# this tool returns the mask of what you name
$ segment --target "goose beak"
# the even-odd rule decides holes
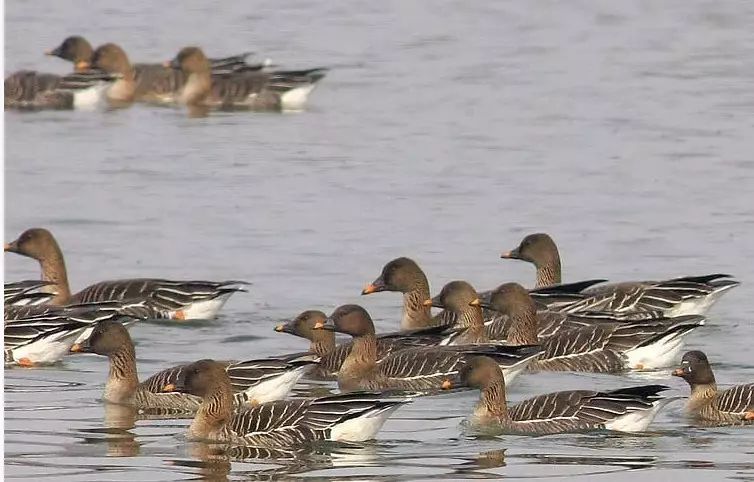
[[[448,390],[453,388],[453,383],[451,380],[447,379],[443,381],[441,387],[444,390]]]
[[[519,259],[520,257],[519,251],[517,248],[512,250],[501,253],[500,257],[504,259]]]
[[[176,387],[175,384],[171,383],[169,383],[162,388],[162,392],[172,392],[176,391]]]
[[[365,286],[361,293],[362,295],[366,295],[371,294],[377,292],[384,291],[386,288],[385,284],[381,276],[373,282]]]
[[[481,303],[479,298],[476,298],[470,302],[469,303],[470,306],[480,306]]]
[[[433,305],[433,301],[430,297],[430,299],[427,299],[424,301],[422,303],[423,306],[431,307]]]
[[[685,375],[685,370],[681,368],[676,368],[678,369],[673,370],[672,374],[673,376],[682,377]]]
[[[75,344],[71,346],[70,351],[75,353],[79,353],[83,352],[83,348],[81,344],[77,343],[75,343]]]
[[[5,243],[4,246],[4,252],[12,252],[14,247],[12,243]]]
[[[80,71],[89,69],[91,66],[89,62],[87,61],[78,61],[75,65],[76,70]]]
[[[279,324],[281,325],[278,325],[273,329],[277,332],[284,332],[285,330],[285,325],[283,324]]]

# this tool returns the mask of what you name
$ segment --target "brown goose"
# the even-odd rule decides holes
[[[4,346],[5,364],[29,367],[58,362],[66,355],[77,340],[87,336],[96,325],[106,320],[116,320],[123,323],[129,323],[145,318],[144,314],[150,312],[140,304],[109,302],[84,304],[64,307],[44,305],[27,305],[23,306],[5,305],[4,310]]]
[[[479,296],[474,288],[466,281],[458,280],[449,282],[444,286],[439,294],[432,298],[424,301],[424,305],[443,309],[450,313],[447,319],[453,319],[454,327],[462,329],[452,336],[452,344],[466,344],[489,343],[490,339],[485,327],[485,321],[482,310],[479,304],[472,304]]]
[[[63,254],[56,240],[48,230],[41,228],[32,228],[25,231],[14,241],[5,245],[4,252],[12,252],[37,260],[40,265],[43,280],[51,283],[41,291],[57,293],[50,303],[58,305],[105,301],[142,300],[153,309],[155,318],[188,319],[205,319],[214,318],[230,296],[237,291],[246,291],[240,286],[247,283],[236,281],[213,282],[209,281],[176,281],[147,278],[106,281],[94,284],[75,294],[71,294]]]
[[[429,283],[425,274],[415,261],[406,257],[399,257],[389,262],[384,266],[380,275],[363,289],[361,294],[366,295],[384,291],[399,292],[403,294],[403,309],[401,324],[401,329],[415,329],[448,324],[445,311],[433,317],[429,306],[425,305],[424,301],[430,298],[430,290]]]
[[[177,393],[165,393],[165,386],[174,385],[186,370],[187,365],[177,366],[157,373],[140,384],[137,373],[135,348],[128,332],[122,324],[114,321],[102,321],[94,329],[90,337],[70,348],[72,352],[83,353],[92,353],[108,357],[110,364],[110,370],[104,393],[103,399],[112,403],[132,405],[141,410],[164,409],[192,412],[198,409],[200,401],[198,397]],[[314,359],[302,357],[296,360],[288,362],[272,358],[239,362],[224,362],[223,367],[231,381],[236,404],[258,404],[285,398],[299,379],[318,362]]]
[[[723,391],[718,391],[715,377],[705,354],[700,351],[690,351],[684,354],[680,367],[674,370],[672,374],[682,378],[690,385],[691,394],[687,407],[687,411],[696,418],[710,422],[723,423],[737,423],[754,421],[754,383],[738,385]]]
[[[188,430],[188,437],[192,439],[217,441],[243,445],[289,448],[309,444],[318,440],[328,440],[350,442],[360,442],[373,439],[389,416],[411,399],[398,397],[389,398],[378,393],[363,392],[310,399],[275,401],[233,413],[233,397],[230,380],[222,364],[209,360],[201,360],[188,366],[174,385],[166,388],[201,398],[202,403]]]
[[[336,344],[334,332],[329,330],[315,329],[316,325],[323,325],[327,319],[327,315],[317,310],[306,310],[289,322],[275,326],[275,331],[287,333],[310,340],[310,347],[309,351],[321,357],[319,365],[307,376],[319,379],[337,379],[337,374],[350,351],[352,346],[351,342]],[[382,334],[378,336],[377,345],[377,358],[381,359],[393,352],[409,347],[433,346],[438,344],[447,336],[441,326],[395,333]]]
[[[492,428],[511,433],[538,435],[595,430],[610,430],[626,432],[643,432],[662,408],[677,398],[663,398],[657,395],[669,387],[659,385],[647,385],[602,392],[584,390],[556,392],[528,399],[511,407],[507,407],[505,379],[497,363],[486,357],[473,357],[456,377],[442,381],[442,387],[447,390],[457,386],[471,387],[481,390],[481,396],[471,419],[472,426],[476,428]]]
[[[185,47],[167,65],[174,69],[181,70],[186,77],[186,82],[178,92],[175,102],[191,106],[202,106],[225,109],[241,108],[255,110],[295,110],[303,108],[309,94],[314,88],[315,84],[325,76],[326,69],[320,68],[298,71],[278,71],[274,72],[256,71],[231,72],[223,75],[213,75],[210,63],[200,47]]]
[[[134,100],[149,102],[158,102],[167,97],[172,97],[181,87],[185,82],[185,77],[181,71],[169,68],[159,63],[137,63],[133,65],[135,86],[134,87]],[[76,71],[85,71],[93,66],[94,51],[89,42],[81,36],[69,36],[58,47],[45,53],[74,63]],[[223,58],[210,59],[213,72],[226,72],[240,70],[260,70],[264,68],[264,64],[247,64],[246,59],[251,53],[242,54]]]
[[[570,317],[560,321],[560,329],[552,329],[552,318],[542,323],[534,302],[525,288],[516,283],[506,283],[494,290],[489,300],[474,300],[471,304],[482,305],[507,315],[510,324],[506,339],[509,343],[518,344],[540,343],[544,353],[530,367],[534,369],[603,372],[617,372],[629,369],[647,369],[667,366],[673,362],[683,346],[684,338],[695,329],[704,324],[704,317],[693,315],[674,318],[656,318],[637,321],[622,321],[607,317]]]
[[[41,73],[34,71],[24,70],[13,73],[4,80],[4,104],[6,109],[33,110],[55,110],[88,109],[99,105],[105,100],[105,93],[109,87],[120,79],[119,75],[96,70],[89,70],[61,76]]]
[[[343,390],[365,389],[372,390],[395,389],[417,391],[437,390],[439,378],[455,375],[470,355],[486,354],[493,357],[503,367],[510,383],[540,352],[539,346],[520,346],[480,345],[443,347],[439,346],[423,347],[410,347],[398,350],[382,358],[378,358],[379,340],[375,334],[374,325],[371,318],[363,307],[356,305],[344,305],[337,308],[328,319],[327,323],[319,323],[313,328],[333,331],[346,334],[353,337],[352,348],[338,371],[338,385]]]
[[[661,311],[667,316],[678,316],[690,314],[704,314],[724,292],[740,284],[723,273],[711,275],[683,277],[661,281],[642,281],[600,285],[585,289],[583,298],[559,309],[571,312],[582,311],[605,311],[622,312],[645,311]],[[543,232],[526,236],[517,248],[501,254],[502,258],[523,260],[534,264],[537,269],[537,288],[561,283],[561,266],[559,252],[552,238]]]
[[[113,43],[106,43],[95,50],[92,56],[91,67],[106,73],[120,76],[106,91],[106,96],[111,105],[116,106],[125,106],[134,101],[136,84],[135,81],[135,72],[124,50],[119,46]]]

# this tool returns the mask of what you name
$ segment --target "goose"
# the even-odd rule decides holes
[[[187,79],[175,98],[176,102],[190,106],[202,106],[225,109],[241,108],[255,110],[301,110],[305,105],[309,94],[314,88],[316,83],[324,77],[327,69],[322,68],[294,71],[278,71],[268,72],[261,70],[232,71],[226,74],[212,74],[211,64],[199,46],[184,47],[166,66],[183,72]]]
[[[673,371],[671,375],[683,378],[689,385],[691,389],[691,394],[686,408],[689,414],[698,419],[709,422],[733,424],[754,421],[754,383],[737,385],[725,390],[719,391],[716,382],[715,377],[705,353],[701,351],[689,351],[683,355],[680,366]]]
[[[165,387],[175,384],[185,371],[188,365],[182,365],[170,368],[157,373],[143,382],[139,383],[136,364],[135,348],[129,333],[122,324],[114,321],[104,321],[97,324],[89,338],[72,346],[71,351],[75,353],[92,353],[108,357],[110,364],[109,376],[105,387],[103,399],[111,403],[131,405],[144,412],[167,409],[183,412],[193,412],[197,410],[200,402],[199,398],[188,395],[165,391]],[[231,385],[235,393],[236,404],[259,404],[279,399],[285,398],[299,379],[317,363],[318,357],[302,357],[288,362],[276,359],[263,359],[238,362],[224,362],[223,367],[231,381]]]
[[[187,366],[175,383],[165,389],[202,398],[201,405],[188,430],[188,438],[192,440],[206,440],[244,445],[278,448],[289,448],[308,444],[320,440],[327,440],[347,442],[361,442],[373,439],[386,420],[401,406],[411,401],[409,397],[388,397],[380,393],[362,392],[309,399],[278,401],[262,404],[233,413],[233,396],[230,380],[222,364],[206,358]]]
[[[483,429],[493,428],[507,433],[540,435],[597,430],[609,430],[625,432],[640,432],[646,430],[658,412],[666,405],[677,399],[672,397],[663,398],[657,394],[669,388],[662,385],[645,385],[603,392],[587,390],[561,391],[533,397],[508,408],[506,397],[506,383],[500,367],[488,357],[481,356],[472,358],[455,378],[448,378],[442,381],[442,388],[448,390],[459,386],[475,388],[481,390],[481,396],[470,420],[472,428]]]
[[[314,329],[318,324],[323,325],[327,319],[327,315],[319,310],[306,310],[288,322],[276,326],[274,331],[289,334],[311,340],[309,352],[321,356],[320,364],[307,376],[311,378],[329,380],[336,379],[339,370],[351,350],[352,342],[347,342],[336,345],[334,332],[330,330]],[[381,334],[377,337],[377,358],[381,359],[394,352],[408,347],[437,346],[446,336],[444,327],[431,327],[427,328]]]
[[[15,241],[5,244],[4,251],[16,253],[37,260],[40,265],[43,280],[52,283],[40,289],[47,292],[53,291],[57,293],[50,303],[60,305],[88,302],[143,299],[154,311],[154,318],[165,318],[181,320],[214,318],[233,293],[245,291],[243,281],[177,281],[153,278],[122,279],[96,283],[75,294],[71,294],[63,254],[52,233],[42,228],[32,228],[23,232]]]
[[[462,367],[469,356],[475,354],[487,354],[494,357],[506,372],[509,382],[513,380],[541,351],[538,346],[523,346],[511,347],[495,345],[440,347],[436,346],[403,348],[381,358],[377,357],[379,344],[371,317],[363,307],[353,304],[338,306],[325,323],[320,322],[315,325],[314,330],[327,330],[347,334],[353,338],[352,346],[338,373],[338,385],[343,390],[353,390],[357,389],[376,390],[392,389],[416,391],[426,391],[437,390],[437,379],[454,374]]]
[[[544,353],[531,365],[531,369],[603,372],[618,372],[630,369],[643,370],[663,367],[673,363],[683,346],[685,337],[705,322],[704,317],[697,315],[690,315],[672,318],[661,317],[636,321],[623,321],[606,317],[570,317],[560,323],[559,329],[553,329],[552,325],[540,324],[540,316],[533,301],[525,288],[516,283],[506,283],[494,290],[488,301],[472,300],[471,305],[482,305],[502,313],[508,317],[510,324],[505,340],[513,344],[540,343]]]
[[[28,367],[55,363],[61,360],[80,337],[99,323],[108,320],[117,320],[123,322],[132,322],[140,317],[138,308],[134,309],[120,303],[94,303],[66,307],[46,306],[4,306],[4,364]]]
[[[47,303],[56,295],[54,293],[38,291],[48,285],[55,284],[48,281],[40,280],[23,280],[23,281],[4,283],[4,306],[18,306],[37,305]]]
[[[584,298],[561,308],[569,312],[584,311],[609,311],[620,312],[643,311],[661,311],[667,316],[678,316],[692,314],[704,315],[721,295],[740,284],[724,273],[710,275],[681,277],[662,281],[648,281],[626,282],[589,287],[584,292]],[[500,254],[502,258],[523,260],[534,264],[537,269],[537,287],[544,287],[561,282],[561,264],[558,250],[552,238],[544,233],[526,235],[517,248]]]
[[[405,330],[423,328],[433,326],[450,324],[445,311],[433,317],[430,308],[423,303],[430,297],[430,290],[429,283],[425,274],[415,261],[406,257],[400,257],[392,260],[384,266],[379,276],[371,283],[365,286],[361,293],[363,295],[386,291],[403,293],[403,311],[401,319],[401,328]]]
[[[122,79],[118,73],[112,73],[95,70],[76,72],[63,76],[41,73],[29,70],[22,70],[13,73],[4,79],[4,104],[6,109],[33,110],[56,110],[87,109],[99,106],[104,102],[106,90]]]
[[[165,97],[173,96],[182,86],[185,82],[185,76],[179,71],[168,68],[159,63],[137,63],[132,65],[133,75],[133,101],[158,102]],[[57,47],[44,53],[47,55],[57,57],[72,63],[76,72],[88,72],[94,65],[95,51],[87,40],[81,36],[76,35],[68,37]],[[251,52],[241,54],[227,57],[210,59],[213,72],[251,71],[264,69],[270,63],[250,64],[246,61]]]

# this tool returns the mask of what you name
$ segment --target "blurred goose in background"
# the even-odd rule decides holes
[[[319,68],[297,71],[279,71],[267,72],[260,70],[233,72],[213,75],[210,62],[199,47],[185,47],[170,61],[165,65],[183,72],[187,80],[172,101],[190,106],[204,106],[212,108],[229,109],[239,108],[254,110],[301,110],[305,105],[309,94],[314,88],[316,83],[324,77],[327,69]]]
[[[334,331],[314,327],[325,325],[328,316],[319,310],[306,310],[292,320],[276,326],[274,331],[290,334],[310,340],[310,352],[321,357],[320,363],[308,376],[318,379],[336,379],[338,372],[351,350],[352,346],[352,341],[336,344]],[[377,336],[377,358],[381,359],[396,351],[411,347],[421,347],[438,345],[446,336],[444,327],[431,327],[421,329],[381,334]]]
[[[94,303],[66,307],[48,306],[18,306],[6,305],[4,309],[4,344],[5,364],[29,367],[58,362],[66,355],[77,340],[95,327],[98,323],[108,320],[115,320],[122,323],[129,323],[143,318],[139,306],[119,303]]]
[[[70,351],[78,353],[91,353],[109,357],[110,369],[103,398],[112,403],[132,405],[139,409],[147,411],[151,409],[166,409],[187,412],[197,411],[201,399],[190,395],[166,392],[165,389],[176,383],[185,371],[188,365],[180,365],[157,373],[142,383],[138,382],[135,348],[128,332],[122,324],[112,321],[103,321],[96,326],[89,338],[72,346]],[[318,357],[302,356],[295,360],[285,361],[273,358],[222,363],[235,393],[234,398],[237,405],[249,404],[254,405],[284,398],[289,394],[295,384],[306,372],[317,364]]]
[[[222,364],[211,360],[201,360],[186,367],[175,384],[165,388],[202,398],[202,403],[188,430],[188,438],[194,440],[207,440],[252,446],[288,448],[305,445],[321,440],[349,442],[361,442],[373,439],[388,417],[411,399],[404,397],[390,397],[379,393],[363,392],[310,399],[275,401],[233,413],[233,396],[230,380]]]
[[[50,74],[46,74],[28,70],[14,72],[4,80],[4,104],[6,109],[33,110],[58,110],[85,109],[99,106],[104,102],[106,90],[120,79],[120,74],[94,70],[89,70],[61,76]]]
[[[463,367],[457,377],[442,381],[442,387],[447,390],[457,386],[477,388],[482,393],[471,418],[472,427],[485,430],[491,429],[511,433],[538,435],[595,430],[610,430],[626,432],[640,432],[646,430],[658,412],[665,406],[678,398],[663,398],[657,394],[669,388],[661,385],[638,386],[605,392],[583,390],[555,392],[525,400],[511,407],[507,406],[505,378],[497,363],[486,357],[474,357]]]
[[[754,422],[754,383],[737,385],[725,390],[719,391],[717,387],[716,380],[705,353],[698,351],[690,351],[684,354],[680,366],[673,371],[672,375],[683,378],[690,385],[691,393],[686,409],[691,416],[700,420],[717,423],[731,423]]]
[[[392,389],[418,391],[430,391],[437,390],[439,385],[438,378],[455,375],[471,355],[485,354],[495,358],[496,363],[500,364],[509,382],[525,369],[527,365],[537,357],[541,351],[538,346],[511,346],[491,345],[411,347],[400,349],[380,359],[377,355],[378,351],[379,341],[375,334],[374,325],[371,318],[364,308],[358,305],[344,305],[337,308],[328,319],[326,323],[318,323],[313,329],[328,330],[353,336],[352,346],[338,373],[338,385],[343,390],[353,390],[358,389],[377,390]]]
[[[663,281],[641,281],[599,285],[585,289],[584,298],[559,309],[571,312],[582,311],[607,311],[622,312],[645,311],[661,311],[668,316],[678,316],[692,314],[703,314],[728,290],[740,284],[736,280],[729,279],[731,275],[719,274],[682,277]],[[550,236],[544,233],[537,233],[526,236],[516,249],[502,253],[501,258],[523,260],[534,264],[537,269],[537,288],[561,283],[561,264],[558,249]]]
[[[530,365],[530,369],[605,372],[618,372],[630,369],[648,369],[665,367],[672,364],[682,349],[687,335],[705,323],[704,317],[697,315],[668,318],[659,316],[636,321],[620,320],[606,316],[585,317],[581,316],[567,316],[555,327],[547,322],[552,320],[541,316],[527,290],[517,283],[506,283],[494,290],[487,300],[475,299],[471,305],[482,305],[506,315],[509,326],[504,340],[515,345],[540,343],[544,353]]]
[[[134,101],[158,102],[166,96],[171,96],[181,88],[185,82],[185,76],[182,71],[165,67],[162,63],[134,63],[133,67],[134,83]],[[89,42],[85,38],[76,35],[68,37],[56,48],[45,53],[48,55],[57,57],[71,62],[77,71],[85,71],[93,67],[94,50]],[[213,73],[225,73],[237,71],[250,71],[261,70],[269,65],[269,61],[257,64],[248,64],[247,59],[252,53],[248,52],[242,54],[226,57],[209,59]]]
[[[128,300],[145,300],[147,306],[153,309],[153,318],[186,319],[213,319],[234,292],[246,291],[242,286],[247,283],[240,281],[174,281],[162,279],[144,278],[105,281],[94,284],[75,294],[71,294],[63,254],[56,240],[48,230],[41,228],[32,228],[25,231],[14,241],[5,245],[5,252],[11,252],[32,258],[39,262],[42,273],[42,279],[50,284],[41,288],[42,291],[57,293],[49,303],[61,305],[90,302]]]

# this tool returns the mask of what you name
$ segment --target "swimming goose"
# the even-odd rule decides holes
[[[94,70],[77,72],[63,76],[51,74],[45,74],[34,71],[23,70],[13,73],[4,80],[4,104],[6,109],[10,108],[22,110],[65,110],[81,108],[90,108],[99,105],[104,98],[105,91],[120,79],[120,75]]]
[[[108,357],[110,364],[110,370],[104,393],[103,399],[112,403],[132,405],[141,410],[164,409],[192,412],[199,408],[200,399],[189,395],[165,392],[165,387],[175,383],[186,370],[187,365],[176,366],[157,373],[140,384],[138,380],[134,345],[128,332],[119,322],[103,321],[96,326],[89,338],[71,347],[71,352],[82,353],[92,353]],[[312,367],[318,362],[316,357],[301,357],[290,362],[273,359],[263,359],[238,362],[225,362],[223,366],[234,390],[236,404],[258,404],[286,397],[298,380]]]
[[[37,260],[41,266],[43,280],[53,283],[41,290],[57,293],[50,303],[60,305],[87,302],[142,299],[147,301],[147,305],[155,310],[155,317],[175,319],[213,319],[234,292],[247,291],[241,286],[247,283],[240,281],[180,281],[146,278],[105,281],[94,284],[75,294],[71,294],[63,254],[56,240],[48,230],[41,228],[31,228],[22,233],[18,239],[5,245],[5,252],[13,252]]]
[[[439,294],[432,298],[424,301],[424,305],[444,309],[449,312],[448,319],[453,319],[453,327],[463,329],[453,335],[446,343],[452,338],[452,344],[468,344],[487,343],[491,340],[485,330],[485,321],[481,307],[477,304],[471,304],[479,296],[473,287],[466,281],[458,280],[449,282],[444,286]]]
[[[430,298],[430,292],[429,283],[425,274],[415,261],[406,257],[400,257],[390,261],[384,266],[380,275],[363,289],[361,294],[366,295],[384,291],[399,292],[403,294],[403,311],[401,319],[401,329],[415,329],[448,324],[446,310],[436,316],[432,316],[430,307],[425,305],[424,301]]]
[[[4,283],[4,306],[17,306],[36,305],[43,304],[51,300],[55,296],[55,292],[51,293],[38,291],[42,288],[53,283],[42,280],[24,280],[24,281]]]
[[[324,77],[327,69],[321,68],[297,71],[277,71],[273,72],[251,71],[230,72],[226,75],[212,75],[210,62],[199,47],[184,47],[166,66],[182,71],[186,77],[186,82],[179,91],[175,101],[190,106],[204,106],[224,109],[241,108],[256,110],[295,110],[303,108],[309,94],[314,88],[315,84]]]
[[[754,422],[754,383],[739,385],[722,391],[718,391],[715,377],[705,354],[700,351],[690,351],[684,354],[680,367],[674,370],[672,374],[682,378],[690,385],[691,393],[687,407],[687,411],[696,418],[710,422],[729,423]]]
[[[335,345],[334,331],[319,329],[315,329],[316,325],[326,323],[327,315],[317,310],[306,310],[291,321],[276,326],[275,331],[294,335],[310,340],[310,352],[321,356],[320,364],[308,374],[309,377],[319,379],[335,379],[340,368],[351,350],[352,343],[348,342]],[[378,335],[377,346],[377,358],[381,359],[393,352],[408,347],[433,346],[438,344],[446,337],[443,327],[433,327],[429,328],[382,334]]]
[[[84,38],[80,36],[68,36],[61,44],[55,48],[45,52],[45,55],[54,56],[72,62],[76,71],[83,71],[91,68],[91,61],[94,51],[90,43]]]
[[[491,426],[509,433],[538,435],[595,430],[610,430],[626,432],[643,432],[663,407],[678,398],[663,398],[657,394],[669,388],[661,385],[645,385],[604,392],[585,390],[555,392],[528,399],[508,408],[506,397],[506,383],[499,367],[494,361],[486,357],[475,357],[463,368],[455,379],[447,379],[441,383],[445,390],[459,385],[480,389],[481,395],[470,421],[474,428],[487,428]]]
[[[704,314],[717,300],[723,293],[740,284],[723,273],[710,275],[682,277],[663,281],[648,281],[626,282],[591,287],[584,290],[585,297],[564,309],[570,312],[590,310],[595,311],[661,311],[668,316],[677,316],[689,314]],[[543,232],[526,236],[517,248],[501,254],[502,258],[523,260],[534,264],[537,269],[537,288],[561,283],[561,265],[558,250],[552,238]]]
[[[28,367],[45,364],[50,364],[59,361],[67,354],[78,338],[104,320],[117,320],[123,322],[132,322],[139,318],[138,309],[132,310],[120,304],[88,304],[66,307],[44,306],[4,306],[4,347],[5,363]]]
[[[362,442],[373,438],[390,415],[411,399],[398,397],[388,398],[379,393],[364,392],[310,399],[278,401],[260,405],[233,413],[233,396],[230,382],[223,365],[212,360],[201,360],[188,366],[176,383],[166,389],[201,397],[202,403],[188,430],[188,438],[196,440],[209,440],[244,445],[287,448],[304,445],[319,440],[327,440],[349,442]]]
[[[318,323],[313,329],[328,330],[346,334],[353,337],[352,347],[338,374],[338,385],[343,390],[364,389],[371,390],[395,389],[417,391],[436,390],[438,386],[438,379],[455,374],[465,363],[466,359],[472,354],[487,354],[494,357],[506,372],[509,382],[513,380],[541,351],[537,346],[508,347],[497,345],[465,345],[445,347],[436,346],[426,347],[409,347],[398,350],[382,358],[378,358],[379,341],[375,334],[374,325],[371,318],[364,308],[358,305],[344,305],[337,308],[328,319],[327,323]]]
[[[695,329],[704,324],[704,318],[698,315],[690,315],[673,318],[660,317],[636,321],[624,321],[607,317],[572,317],[561,322],[559,329],[553,329],[551,325],[540,326],[538,313],[535,304],[524,287],[516,283],[506,283],[495,289],[489,301],[473,300],[471,304],[484,305],[506,315],[511,320],[506,339],[511,344],[530,344],[540,342],[544,353],[529,367],[533,369],[603,372],[617,372],[629,369],[647,369],[664,367],[672,363],[682,348],[687,335]]]

